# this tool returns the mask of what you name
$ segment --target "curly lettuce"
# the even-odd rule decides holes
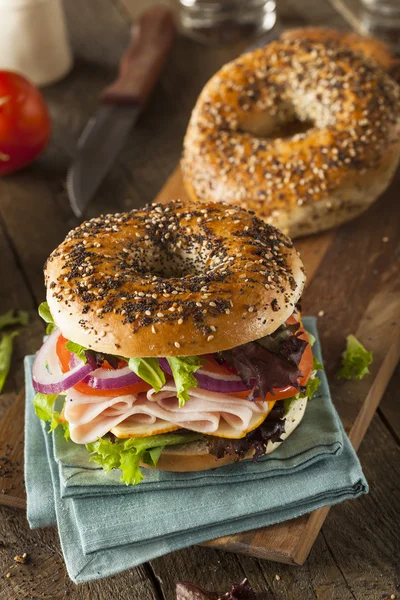
[[[351,379],[361,379],[370,372],[368,368],[373,359],[372,352],[367,351],[365,347],[360,343],[354,335],[351,334],[346,337],[346,348],[342,355],[342,366],[337,375],[338,378],[350,380]]]
[[[137,485],[142,481],[143,477],[140,468],[140,463],[142,462],[155,468],[163,450],[167,446],[188,443],[200,439],[203,435],[195,433],[176,433],[174,432],[141,438],[118,439],[110,436],[106,436],[86,445],[87,449],[92,456],[90,460],[101,466],[106,473],[114,469],[120,469],[122,473],[120,481],[128,485]]]

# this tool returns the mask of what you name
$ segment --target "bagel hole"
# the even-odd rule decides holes
[[[206,267],[206,257],[204,247],[194,247],[189,251],[183,248],[167,249],[156,246],[153,246],[141,252],[140,258],[136,261],[135,267],[135,271],[144,276],[156,276],[163,279],[169,279],[184,278],[190,276],[204,275]]]
[[[289,139],[297,135],[306,133],[306,132],[315,127],[315,125],[310,121],[304,121],[295,118],[272,125],[269,123],[268,125],[256,127],[251,127],[245,128],[242,126],[240,130],[243,133],[247,133],[255,136],[261,139],[271,140],[280,138],[283,139]]]
[[[295,119],[294,120],[281,124],[279,128],[271,132],[272,133],[268,138],[273,139],[281,138],[286,139],[294,137],[296,135],[305,133],[314,127],[313,123],[309,121],[302,121]]]

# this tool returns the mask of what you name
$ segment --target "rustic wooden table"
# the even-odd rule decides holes
[[[0,507],[0,600],[40,598],[160,600],[173,600],[176,581],[189,580],[211,589],[225,589],[246,575],[256,590],[265,592],[265,598],[278,598],[365,600],[400,597],[400,506],[399,479],[400,405],[398,401],[399,371],[393,378],[360,449],[360,458],[371,488],[371,493],[355,502],[344,503],[330,512],[306,564],[302,567],[287,566],[206,548],[196,547],[171,554],[107,580],[78,586],[71,583],[65,571],[56,530],[30,531],[24,512]],[[75,68],[65,80],[44,90],[53,120],[52,141],[46,153],[31,167],[0,182],[0,250],[1,262],[0,313],[12,307],[30,310],[31,323],[17,339],[11,374],[0,400],[0,417],[12,403],[23,382],[22,357],[37,350],[44,329],[34,309],[44,298],[42,267],[47,255],[77,223],[69,210],[65,187],[65,173],[81,129],[94,110],[98,92],[112,79],[119,57],[127,42],[129,19],[149,4],[148,0],[70,0],[65,4],[75,56]],[[237,54],[245,45],[227,48],[205,48],[180,37],[147,110],[89,210],[89,217],[101,212],[126,210],[152,200],[178,161],[184,132],[193,103],[204,82],[222,64]],[[343,27],[345,22],[326,0],[280,0],[280,11],[284,25],[321,24]],[[16,554],[27,552],[31,560],[12,571],[12,578],[5,578]]]

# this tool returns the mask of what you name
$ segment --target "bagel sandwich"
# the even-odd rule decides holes
[[[69,442],[82,445],[106,472],[116,467],[122,471],[121,482],[136,484],[142,480],[141,466],[170,471],[196,471],[212,469],[242,460],[259,458],[274,451],[300,423],[309,399],[320,385],[315,372],[319,366],[312,353],[310,336],[302,325],[299,304],[305,280],[303,263],[289,238],[251,213],[234,206],[213,202],[192,207],[178,200],[88,220],[72,231],[45,262],[46,301],[38,309],[47,324],[47,338],[35,358],[32,373],[37,417],[50,422],[50,431],[60,426]]]

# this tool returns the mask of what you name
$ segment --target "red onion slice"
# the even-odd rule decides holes
[[[250,390],[237,375],[225,375],[209,372],[204,369],[200,368],[193,374],[199,383],[199,387],[205,390],[214,392],[227,393],[245,391],[250,391]],[[161,367],[167,374],[172,375],[172,371],[166,358],[160,358],[159,362]]]
[[[66,373],[62,373],[59,361],[56,352],[56,346],[60,331],[56,328],[44,343],[38,352],[34,361],[32,371],[32,380],[35,391],[45,394],[57,394],[66,390],[72,387],[84,379],[96,366],[93,358],[88,356],[86,365],[78,358],[76,366]]]
[[[84,380],[84,383],[96,389],[104,389],[102,390],[116,389],[135,384],[143,380],[127,366],[121,369],[112,370],[99,368],[90,373]]]
[[[127,366],[120,369],[106,369],[101,367],[96,369],[86,376],[82,383],[84,383],[95,389],[104,390],[116,389],[135,384],[143,380]],[[79,360],[75,354],[71,353],[70,362],[70,368],[73,368]]]

